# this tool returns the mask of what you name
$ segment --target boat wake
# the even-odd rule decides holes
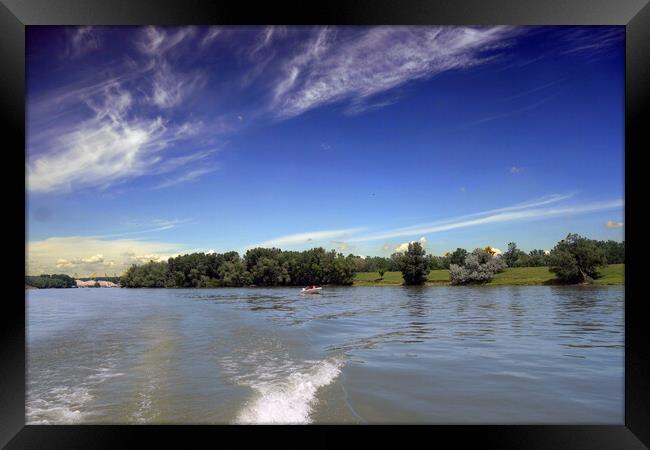
[[[115,371],[111,365],[97,368],[78,366],[78,369],[83,369],[92,373],[75,383],[65,378],[65,374],[60,373],[58,377],[48,372],[43,378],[48,380],[41,383],[33,381],[29,384],[26,406],[26,424],[76,424],[86,421],[92,415],[87,406],[94,400],[96,387],[107,380],[125,374]]]
[[[332,383],[340,373],[344,362],[340,359],[333,358],[328,360],[307,362],[299,368],[292,366],[288,374],[282,377],[273,377],[269,380],[268,372],[261,368],[259,372],[261,376],[254,380],[249,378],[241,383],[247,385],[256,391],[255,395],[244,407],[238,415],[236,423],[243,424],[306,424],[311,422],[311,415],[317,403],[317,393],[319,389]],[[277,368],[270,373],[278,374]]]
[[[326,360],[318,362],[303,370],[293,372],[284,379],[273,381],[263,381],[252,383],[251,387],[257,391],[257,395],[239,414],[237,422],[243,424],[304,424],[312,422],[310,417],[316,402],[316,396],[318,389],[328,385],[338,377],[343,363],[337,360]]]
[[[26,414],[27,424],[32,425],[65,424],[73,424],[78,423],[82,420],[84,407],[93,397],[87,387],[58,387],[50,390],[48,399],[37,398],[27,402]]]

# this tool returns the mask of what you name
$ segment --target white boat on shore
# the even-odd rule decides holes
[[[302,288],[301,293],[310,294],[319,294],[322,289],[322,287],[310,287],[308,288]]]

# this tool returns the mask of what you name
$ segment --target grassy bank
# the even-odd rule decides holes
[[[520,268],[508,268],[502,273],[495,275],[493,280],[487,285],[537,285],[556,284],[555,275],[549,271],[547,267],[522,267]],[[397,286],[402,284],[403,280],[400,272],[386,272],[381,280],[377,272],[360,272],[356,274],[354,284],[356,286]],[[602,277],[594,281],[594,285],[619,285],[624,284],[624,264],[613,264],[601,270]],[[434,270],[429,273],[427,281],[427,285],[449,285],[449,274],[447,270]]]

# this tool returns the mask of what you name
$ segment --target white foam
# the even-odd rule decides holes
[[[336,379],[340,373],[343,363],[339,360],[324,360],[316,363],[306,369],[290,373],[286,378],[273,381],[262,381],[249,385],[257,391],[256,397],[242,410],[238,416],[237,422],[243,424],[305,424],[311,421],[310,416],[316,403],[316,394],[319,388],[326,386]]]
[[[82,407],[93,398],[88,389],[84,387],[59,387],[50,390],[50,400],[37,399],[30,402],[27,406],[27,424],[70,424],[79,423],[83,417]]]
[[[26,411],[26,420],[28,424],[75,424],[86,420],[91,413],[86,406],[94,399],[94,392],[96,387],[108,379],[125,375],[120,372],[114,372],[112,365],[96,368],[81,366],[77,367],[94,372],[74,386],[58,386],[48,389],[39,389],[29,388],[28,393],[28,401]],[[42,379],[48,379],[47,371]]]

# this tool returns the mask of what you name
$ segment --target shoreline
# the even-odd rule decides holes
[[[625,285],[624,275],[625,269],[625,264],[612,264],[600,270],[601,277],[585,284],[569,284],[560,282],[546,266],[534,267],[523,267],[507,268],[504,272],[496,274],[490,282],[482,284],[469,284],[464,286],[579,286],[598,286]],[[378,272],[359,272],[355,275],[354,286],[403,286],[403,280],[400,272],[385,272],[384,277],[380,278]],[[427,280],[423,286],[429,287],[442,286],[453,286],[450,281],[448,269],[437,269],[429,272]]]
[[[559,282],[547,267],[530,267],[508,268],[503,272],[495,275],[491,282],[481,284],[473,284],[463,285],[459,287],[526,286],[567,286],[574,287],[583,286],[587,287],[618,286],[624,286],[625,264],[613,264],[601,269],[601,277],[589,283],[577,284],[568,284]],[[323,285],[330,287],[404,287],[402,276],[400,272],[385,272],[384,277],[380,278],[378,272],[357,272],[352,285]],[[421,287],[444,287],[455,286],[450,283],[448,270],[439,269],[428,272],[428,279]],[[153,289],[218,289],[226,287],[177,287],[163,288],[152,288]],[[253,288],[292,287],[299,288],[299,285],[291,286],[242,286]],[[115,289],[115,287],[93,287],[97,289]],[[26,285],[24,290],[40,289]],[[124,288],[128,289],[146,289],[144,288]],[[65,288],[49,288],[53,289],[67,289]]]

